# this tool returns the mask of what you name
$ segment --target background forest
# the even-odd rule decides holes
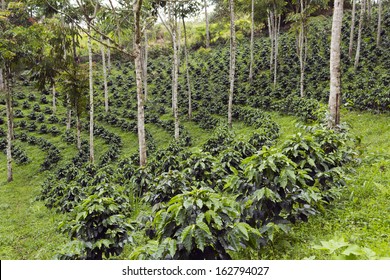
[[[66,1],[44,0],[2,1],[0,16],[0,130],[0,157],[0,259],[384,259],[390,257],[390,151],[389,147],[390,73],[390,3],[384,0],[322,1],[244,0],[236,1],[84,0]]]

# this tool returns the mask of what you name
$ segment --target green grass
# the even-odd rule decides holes
[[[41,202],[36,201],[36,198],[39,193],[39,187],[47,174],[39,171],[40,165],[45,157],[45,153],[35,146],[29,146],[27,152],[32,162],[26,165],[18,166],[14,165],[14,181],[11,183],[6,183],[6,158],[2,153],[0,156],[0,259],[52,259],[60,247],[67,242],[67,237],[57,232],[57,225],[61,218],[60,216],[47,209]]]

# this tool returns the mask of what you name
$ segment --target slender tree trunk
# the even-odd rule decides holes
[[[341,89],[341,62],[340,58],[342,21],[343,13],[343,0],[334,0],[334,7],[332,27],[331,43],[330,64],[330,88],[329,105],[330,117],[328,123],[328,127],[333,128],[337,127],[340,123],[340,111]]]
[[[145,127],[144,108],[145,98],[142,87],[142,72],[141,49],[141,38],[140,17],[142,2],[142,0],[137,0],[133,2],[134,24],[134,39],[133,43],[134,55],[134,59],[136,74],[137,96],[137,124],[138,132],[139,152],[140,166],[145,166],[147,159],[147,155],[146,151],[147,149],[145,137]]]
[[[275,45],[274,66],[274,87],[276,86],[277,82],[277,76],[278,58],[278,51],[279,39],[279,35],[281,20],[281,15],[278,15],[275,19],[276,25],[275,36],[274,34],[275,41]],[[276,10],[275,13],[276,15]]]
[[[66,131],[69,131],[71,127],[71,119],[72,113],[71,108],[70,101],[68,93],[66,95],[67,112],[66,129]]]
[[[1,1],[2,5],[2,9],[5,10],[6,8],[5,1],[3,0]]]
[[[301,12],[301,16],[302,16],[300,29],[299,34],[299,43],[298,41],[299,47],[299,52],[300,72],[300,96],[303,98],[305,95],[304,90],[304,86],[305,66],[305,34],[306,32],[305,27],[305,23],[303,18],[303,14],[305,9],[303,0],[300,1]]]
[[[372,8],[371,10],[372,5],[371,0],[366,0],[367,16],[368,23],[369,22],[371,22],[372,14]]]
[[[93,89],[93,69],[92,50],[92,46],[91,39],[92,38],[88,37],[88,45],[89,65],[89,97],[90,115],[90,119],[89,144],[89,159],[91,163],[94,163],[94,134],[93,136],[94,130],[94,110]],[[90,33],[90,29],[89,27],[89,31]]]
[[[361,44],[362,36],[362,31],[365,14],[365,1],[367,0],[362,0],[360,9],[360,15],[358,31],[358,36],[357,47],[355,57],[354,68],[356,72],[359,63],[360,55]]]
[[[101,45],[102,66],[103,70],[103,75],[104,93],[104,98],[105,108],[105,112],[108,113],[109,109],[109,99],[108,95],[107,76],[107,71],[105,55],[105,46],[103,45]],[[101,39],[103,39],[102,37]]]
[[[354,36],[355,21],[356,7],[356,0],[353,0],[352,12],[351,27],[350,31],[349,46],[349,52],[348,52],[350,60],[352,57],[353,48]]]
[[[178,104],[178,72],[179,68],[178,59],[178,44],[176,36],[177,36],[176,31],[176,27],[177,21],[175,16],[174,23],[175,27],[173,28],[172,28],[173,50],[173,82],[172,94],[173,96],[173,112],[175,124],[174,135],[175,139],[178,140],[179,138],[179,125]]]
[[[254,0],[251,0],[251,28],[250,47],[250,61],[249,78],[249,82],[252,83],[253,77],[253,70],[254,56],[253,51],[254,53]]]
[[[76,112],[76,141],[78,150],[81,151],[81,125],[80,116],[80,112]]]
[[[273,27],[273,22],[272,17],[273,19],[272,12],[268,11],[268,15],[267,18],[268,22],[268,26],[270,41],[270,76],[273,71],[273,65],[274,57],[273,59],[274,53],[274,45],[273,30],[272,25]]]
[[[188,116],[191,121],[192,115],[192,99],[191,88],[189,71],[188,60],[188,56],[187,39],[187,35],[185,21],[184,17],[182,17],[183,28],[184,36],[184,54],[185,58],[186,78],[187,82],[188,102]]]
[[[210,39],[209,22],[208,13],[207,9],[208,5],[207,4],[207,0],[204,0],[204,9],[205,13],[206,29],[206,48],[209,48],[210,46]]]
[[[52,87],[52,102],[53,114],[56,114],[56,91],[55,84],[53,84]]]
[[[12,150],[13,122],[12,101],[10,89],[7,82],[9,79],[4,77],[5,74],[5,76],[9,76],[6,72],[3,76],[3,71],[4,70],[0,69],[0,90],[4,92],[5,94],[6,106],[7,128],[7,145],[6,149],[7,163],[7,181],[9,182],[13,181],[12,158]],[[8,74],[9,73],[9,69],[7,69]]]
[[[230,69],[229,73],[230,87],[229,95],[228,108],[228,125],[231,130],[232,128],[232,112],[233,98],[234,86],[235,72],[236,48],[235,27],[234,2],[234,0],[229,0],[230,8]]]
[[[107,49],[107,65],[108,75],[112,74],[111,73],[111,51],[109,46]],[[107,44],[109,44],[109,40],[107,38]]]
[[[378,17],[377,32],[377,36],[376,41],[377,47],[379,47],[381,43],[382,24],[382,0],[378,0]]]
[[[147,80],[148,78],[147,73],[148,55],[148,43],[147,30],[145,27],[144,34],[144,50],[143,69],[143,86],[144,96],[145,100],[147,100],[148,92],[148,84]]]

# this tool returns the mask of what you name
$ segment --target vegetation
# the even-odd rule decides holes
[[[357,4],[362,16],[355,19],[358,25],[356,59],[352,62],[350,50],[351,13],[347,10],[342,21],[338,10],[339,35],[331,35],[332,21],[327,3],[276,3],[242,3],[216,1],[215,11],[211,12],[197,2],[125,1],[128,5],[110,6],[87,0],[58,6],[56,1],[24,1],[3,3],[0,18],[1,36],[0,163],[0,258],[5,259],[338,259],[377,259],[389,257],[388,208],[390,173],[390,155],[388,150],[390,97],[388,92],[390,15],[388,2],[381,2],[370,11],[361,9],[366,1]],[[187,19],[204,8],[207,12],[207,31]],[[252,23],[270,25],[268,32],[246,28],[246,13],[252,12]],[[179,21],[187,27],[184,38],[180,38]],[[261,15],[259,7],[267,7],[267,13]]]

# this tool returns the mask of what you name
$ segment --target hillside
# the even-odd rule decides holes
[[[180,69],[179,88],[180,140],[174,141],[174,121],[171,108],[172,60],[170,48],[154,50],[148,64],[148,92],[145,115],[148,164],[139,168],[137,128],[137,106],[134,65],[126,59],[114,61],[109,78],[109,113],[104,110],[102,68],[101,61],[94,63],[95,149],[95,164],[89,163],[89,125],[88,106],[84,106],[81,116],[81,149],[77,149],[76,120],[72,118],[71,129],[66,129],[67,117],[66,99],[60,87],[57,93],[57,108],[54,114],[50,89],[39,91],[27,73],[18,77],[13,93],[14,119],[14,182],[7,183],[6,156],[0,152],[0,259],[130,259],[300,259],[307,258],[326,259],[343,258],[373,259],[390,257],[388,204],[390,176],[389,126],[390,90],[390,13],[388,9],[384,12],[382,45],[378,49],[373,38],[375,26],[368,27],[364,32],[360,65],[356,72],[348,55],[348,32],[343,32],[342,79],[343,105],[341,118],[344,123],[338,132],[325,127],[329,82],[330,19],[321,17],[311,25],[308,40],[309,49],[305,83],[305,98],[299,97],[299,64],[295,50],[295,35],[287,31],[280,36],[280,52],[277,85],[273,88],[269,65],[269,38],[256,38],[254,78],[253,83],[248,82],[249,44],[245,38],[238,43],[233,113],[233,129],[229,130],[226,124],[229,83],[229,48],[223,44],[191,52],[189,61],[192,90],[192,119],[188,118],[188,102],[184,65]],[[5,101],[1,100],[0,111],[0,150],[6,149],[6,130]],[[346,13],[343,30],[349,30],[350,14]]]

